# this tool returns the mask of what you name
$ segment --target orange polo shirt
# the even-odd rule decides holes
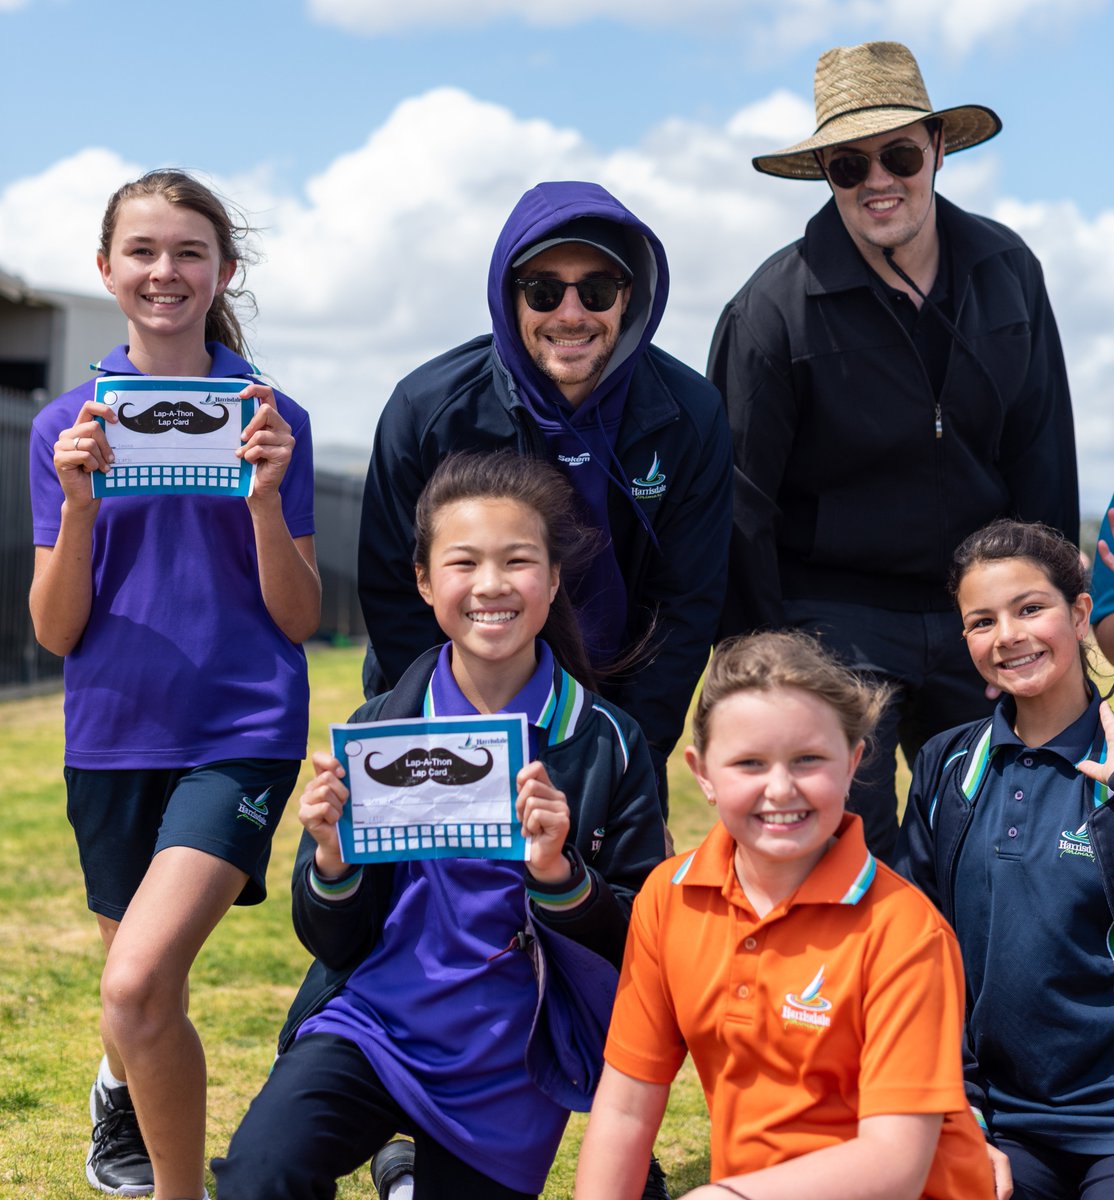
[[[795,893],[759,920],[737,881],[733,867],[734,840],[719,823],[695,852],[666,861],[653,871],[636,899],[604,1058],[627,1076],[654,1083],[670,1083],[690,1050],[712,1115],[711,1179],[755,1171],[855,1137],[859,1118],[887,1114],[947,1113],[924,1195],[929,1200],[993,1200],[993,1181],[984,1140],[964,1097],[961,1060],[964,988],[960,956],[953,932],[926,897],[868,854],[859,817],[846,815],[834,844]]]

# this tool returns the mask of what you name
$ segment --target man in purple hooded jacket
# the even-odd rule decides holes
[[[585,519],[601,533],[599,552],[571,586],[590,657],[597,666],[616,661],[650,634],[648,651],[633,669],[604,680],[599,690],[640,722],[651,750],[665,809],[665,761],[682,730],[687,708],[714,639],[723,598],[731,513],[731,453],[728,428],[717,390],[697,373],[651,344],[669,294],[666,252],[653,232],[601,186],[582,182],[549,182],[529,189],[514,208],[496,243],[489,272],[488,294],[493,330],[420,366],[398,384],[379,420],[366,484],[359,550],[359,592],[371,643],[364,677],[368,697],[394,685],[417,655],[444,639],[415,586],[413,516],[419,492],[438,462],[450,451],[514,447],[524,454],[551,460],[563,468],[582,502]]]

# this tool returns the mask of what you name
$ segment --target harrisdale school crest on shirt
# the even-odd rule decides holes
[[[658,455],[656,451],[649,469],[644,477],[635,477],[632,482],[631,491],[632,496],[637,499],[645,499],[659,497],[666,492],[666,475],[662,472]]]
[[[801,1027],[814,1034],[831,1025],[831,1018],[828,1014],[832,1008],[832,1002],[822,997],[820,993],[824,980],[824,966],[823,965],[806,988],[798,994],[790,992],[786,994],[781,1012],[781,1016],[787,1029],[792,1026]]]

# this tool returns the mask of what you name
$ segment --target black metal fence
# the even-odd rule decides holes
[[[356,579],[357,546],[364,478],[318,470],[315,474],[315,544],[322,585],[322,616],[319,635],[331,640],[361,642],[366,640],[366,631],[358,598]]]
[[[29,394],[0,388],[0,690],[8,691],[36,686],[59,679],[62,672],[62,660],[39,647],[35,640],[28,610],[27,599],[33,571],[34,556],[28,474],[28,448],[31,423],[38,409]]]

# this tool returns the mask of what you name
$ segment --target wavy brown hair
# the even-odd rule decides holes
[[[132,198],[161,197],[169,203],[183,206],[207,218],[214,230],[222,263],[236,262],[237,269],[229,286],[215,297],[206,316],[204,340],[220,342],[242,357],[249,357],[247,344],[235,304],[245,305],[253,316],[256,310],[254,295],[242,285],[245,264],[253,260],[246,243],[252,231],[241,213],[210,189],[181,169],[159,169],[147,173],[138,179],[123,185],[110,197],[102,220],[99,250],[105,257],[109,255],[121,205]]]

